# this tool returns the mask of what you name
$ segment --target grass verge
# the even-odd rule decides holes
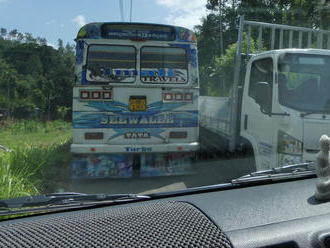
[[[54,192],[59,188],[63,188],[68,181],[69,173],[69,165],[71,158],[69,148],[71,141],[71,133],[70,124],[65,122],[59,121],[44,123],[33,121],[21,121],[7,124],[0,132],[0,144],[12,150],[11,152],[0,152],[0,199],[5,199],[48,192]]]

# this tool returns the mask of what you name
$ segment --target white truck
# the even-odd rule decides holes
[[[329,31],[249,21],[244,20],[244,17],[240,17],[233,87],[229,97],[215,97],[201,96],[199,100],[199,109],[201,146],[210,151],[214,149],[233,152],[241,150],[253,151],[256,171],[297,163],[314,161],[319,148],[318,141],[321,135],[330,132],[330,49],[330,35]],[[257,33],[257,44],[261,52],[253,55],[243,67],[242,46],[243,32],[246,33],[249,49],[251,37]],[[270,39],[266,43],[263,39],[263,33],[268,32]],[[245,78],[240,78],[244,68],[245,72]]]

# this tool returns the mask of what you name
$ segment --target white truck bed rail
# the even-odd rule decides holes
[[[255,28],[257,32],[257,48],[259,52],[263,50],[263,48],[270,50],[288,48],[309,48],[330,49],[330,31],[302,27],[283,25],[266,23],[251,21],[245,21],[243,18],[243,23],[247,28],[248,54],[250,50],[251,40],[251,35]],[[268,29],[270,32],[270,37],[269,46],[264,47],[263,35]]]
[[[217,97],[199,96],[199,114],[200,126],[209,130],[215,133],[220,134],[226,136],[230,135],[230,110],[231,108],[230,103],[230,99],[227,97]]]

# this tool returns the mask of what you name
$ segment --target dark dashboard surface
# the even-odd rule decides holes
[[[33,217],[0,222],[0,229],[6,232],[6,228],[11,228],[11,235],[16,225],[23,225],[25,229],[30,221],[36,221],[32,226],[38,229],[40,224],[43,228],[50,223],[57,223],[57,230],[65,234],[65,227],[63,223],[63,231],[61,225],[54,221],[59,218],[62,222],[74,226],[76,222],[83,227],[78,230],[88,233],[84,228],[90,228],[91,224],[98,223],[100,230],[110,230],[102,234],[111,236],[113,230],[124,224],[132,229],[130,239],[137,240],[141,239],[140,232],[147,241],[150,237],[144,234],[145,232],[154,233],[160,237],[164,234],[163,229],[172,225],[183,233],[190,233],[191,237],[195,237],[194,242],[194,247],[205,247],[198,245],[200,241],[196,237],[211,237],[210,230],[214,233],[211,239],[204,241],[209,242],[216,240],[224,240],[229,239],[233,247],[293,247],[330,247],[330,202],[317,202],[313,196],[317,179],[300,180],[227,190],[226,190],[180,196],[148,201],[80,211],[44,215]],[[184,239],[171,229],[168,235],[174,235],[172,240],[171,236],[165,236],[167,242],[185,240],[188,244],[191,240]],[[122,228],[117,231],[121,234],[122,242],[126,242],[125,233],[126,228]],[[200,224],[194,224],[198,218],[200,223],[205,223],[203,231]],[[144,223],[143,228],[148,231],[141,232],[139,223]],[[212,245],[206,247],[229,247],[220,245],[218,246]],[[111,237],[112,242],[116,242],[116,237]],[[207,223],[203,216],[212,221]],[[146,240],[145,247],[151,247]],[[152,237],[153,242],[159,242],[154,237]],[[172,247],[172,243],[167,243],[168,247]],[[170,217],[177,222],[169,221]],[[69,231],[73,236],[78,234]],[[106,215],[107,220],[103,221]],[[91,240],[92,235],[88,235]],[[191,214],[187,215],[190,210]],[[139,244],[138,240],[135,244]]]
[[[229,231],[265,225],[313,216],[330,213],[330,202],[322,203],[317,203],[313,197],[315,189],[315,185],[316,179],[308,179],[281,183],[271,184],[224,191],[172,198],[174,200],[188,201],[200,209],[216,223],[217,223],[222,230]]]
[[[191,203],[202,211],[217,225],[227,234],[235,247],[330,247],[330,246],[324,246],[320,240],[324,238],[325,234],[330,233],[330,202],[317,202],[314,198],[315,184],[317,179],[306,179],[294,181],[250,187],[232,190],[172,198],[173,200],[186,201]]]

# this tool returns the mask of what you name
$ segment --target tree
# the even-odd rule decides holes
[[[5,61],[2,59],[0,59],[0,87],[2,98],[1,97],[2,102],[0,102],[0,107],[3,108],[7,109],[9,116],[10,116],[13,111],[13,103],[14,91],[16,82],[18,75],[17,71],[10,65]]]
[[[58,39],[58,52],[59,50],[60,54],[63,54],[64,50],[63,40],[62,39]]]
[[[22,43],[24,44],[19,44],[13,47],[14,48],[7,49],[5,56],[7,57],[7,61],[8,61],[15,66],[15,68],[22,74],[26,74],[24,75],[31,74],[37,75],[41,73],[42,73],[42,66],[38,52],[38,48],[37,44],[31,43],[26,44]]]
[[[195,27],[195,31],[198,39],[200,78],[201,84],[201,94],[219,94],[220,91],[227,90],[227,81],[223,82],[228,74],[220,74],[218,66],[224,66],[219,60],[219,56],[223,54],[221,47],[228,52],[233,50],[232,44],[237,41],[237,29],[239,16],[244,15],[246,20],[308,27],[328,29],[330,25],[330,1],[318,0],[248,0],[241,1],[235,0],[208,0],[205,8],[212,12],[204,18],[201,25]],[[271,31],[265,30],[262,37],[266,40],[270,40]],[[296,42],[299,37],[294,37],[294,45]],[[220,85],[225,88],[219,88]],[[222,32],[220,36],[220,29]]]
[[[16,39],[16,37],[18,33],[17,29],[15,29],[9,32],[9,37],[12,39]]]
[[[5,28],[1,28],[0,30],[0,34],[3,39],[5,39],[7,34],[7,30]]]
[[[17,40],[21,42],[23,41],[25,37],[24,34],[20,33],[18,33],[17,36]]]
[[[38,44],[44,46],[48,45],[47,44],[47,40],[45,38],[37,37],[37,39],[36,39]]]
[[[31,33],[25,33],[24,37],[25,35],[25,41],[28,43],[36,43],[36,39],[33,37]]]
[[[217,81],[222,83],[222,85],[211,85],[211,94],[215,95],[228,96],[230,90],[234,79],[234,72],[235,58],[237,47],[237,43],[232,43],[227,49],[225,54],[221,56],[216,56],[214,66],[214,77],[218,79]],[[244,34],[242,44],[242,53],[247,55],[248,49],[248,43],[246,34]],[[249,52],[253,54],[257,51],[257,45],[255,41],[251,38]],[[250,57],[245,57],[242,62],[242,67],[246,66],[246,61]],[[242,77],[241,80],[245,80]],[[218,80],[221,78],[223,80]]]
[[[16,40],[0,39],[0,108],[9,109],[12,117],[17,118],[27,118],[33,115],[36,109],[40,109],[43,117],[48,120],[60,117],[67,117],[66,113],[71,109],[72,99],[72,89],[74,82],[74,65],[75,61],[74,52],[74,46],[69,44],[64,47],[62,41],[61,49],[57,50],[52,47],[47,45],[46,39],[40,37],[35,38],[29,33],[22,34],[17,31]]]
[[[329,30],[330,24],[329,22],[330,18],[330,2],[328,1],[324,1],[324,3],[319,5],[320,17],[320,24],[321,28],[325,30]]]

